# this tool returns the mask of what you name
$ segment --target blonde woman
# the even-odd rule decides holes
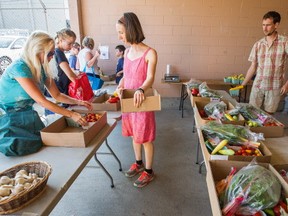
[[[20,58],[12,63],[5,71],[0,80],[0,151],[7,156],[16,156],[29,154],[37,151],[41,148],[42,144],[40,135],[40,131],[44,126],[37,112],[33,110],[32,106],[35,102],[47,109],[51,111],[71,118],[76,122],[82,125],[87,123],[85,119],[78,113],[65,109],[46,99],[44,95],[45,86],[53,98],[60,102],[68,104],[75,104],[82,105],[90,109],[92,108],[90,103],[72,98],[60,92],[59,91],[52,77],[52,73],[49,62],[53,57],[55,53],[55,43],[53,38],[46,33],[41,31],[36,31],[31,34],[26,43]]]
[[[100,51],[98,48],[94,54],[93,53],[94,45],[94,41],[92,37],[87,36],[83,39],[82,44],[83,48],[84,47],[78,54],[78,69],[79,67],[80,71],[83,71],[87,73],[93,74],[93,70],[95,73],[96,77],[100,78],[100,69],[98,66],[98,58],[100,55]]]

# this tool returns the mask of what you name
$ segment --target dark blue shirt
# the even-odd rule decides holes
[[[117,64],[116,70],[116,74],[121,71],[123,70],[124,58],[124,57],[120,58],[119,57]],[[118,85],[123,76],[123,73],[122,75],[118,77],[117,75],[116,78],[116,82]]]
[[[55,81],[58,88],[60,92],[65,94],[68,95],[68,87],[71,81],[70,81],[68,77],[62,69],[61,70],[60,63],[65,62],[69,63],[64,53],[64,52],[57,48],[55,50],[55,57],[57,64],[58,73],[58,77]]]

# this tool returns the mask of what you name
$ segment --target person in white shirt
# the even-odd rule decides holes
[[[93,53],[94,46],[94,42],[93,38],[87,36],[83,39],[82,44],[82,45],[84,48],[80,50],[80,51],[78,54],[78,60],[77,62],[79,70],[88,73],[93,74],[93,72],[95,73],[96,77],[100,78],[100,69],[98,65],[98,58],[100,55],[100,50],[98,49]]]

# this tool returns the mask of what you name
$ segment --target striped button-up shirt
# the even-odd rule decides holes
[[[280,89],[283,85],[285,69],[286,60],[288,56],[288,38],[281,35],[277,35],[271,46],[269,47],[268,43],[265,37],[255,43],[253,47],[248,60],[252,62],[257,62],[256,76],[254,82],[254,87],[259,88],[265,90],[269,90]]]

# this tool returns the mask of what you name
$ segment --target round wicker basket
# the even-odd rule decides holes
[[[0,173],[0,177],[5,176],[7,176],[11,178],[14,178],[17,172],[21,170],[25,170],[29,173],[34,173],[38,175],[42,179],[38,182],[26,190],[22,191],[19,193],[9,197],[10,198],[0,201],[0,214],[8,214],[17,211],[32,202],[37,196],[41,194],[45,187],[52,170],[51,166],[47,163],[42,161],[33,161],[31,162],[27,162],[16,165]]]

